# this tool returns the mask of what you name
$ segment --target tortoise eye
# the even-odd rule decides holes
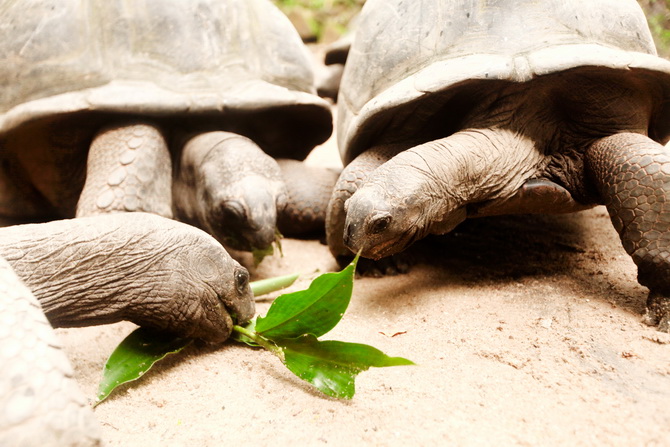
[[[249,275],[247,269],[237,269],[235,273],[235,285],[237,290],[239,294],[244,294],[247,290],[249,286]]]
[[[372,219],[369,225],[370,233],[377,234],[381,233],[387,229],[392,221],[392,217],[389,215],[384,215],[382,216],[378,216]]]

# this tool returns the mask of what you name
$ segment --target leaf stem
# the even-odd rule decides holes
[[[254,281],[250,283],[250,285],[255,297],[283,289],[293,284],[299,275],[297,274],[288,275]]]
[[[232,330],[249,338],[262,347],[279,357],[282,362],[284,362],[284,353],[282,349],[269,340],[255,332],[238,325],[234,325]]]

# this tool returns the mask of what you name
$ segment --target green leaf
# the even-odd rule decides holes
[[[266,256],[274,255],[274,247],[271,243],[268,247],[262,248],[252,248],[252,254],[254,262],[254,266],[257,267],[262,261]],[[275,240],[272,242],[275,244],[280,255],[283,257],[283,252],[281,242],[283,235],[279,232],[278,228],[275,228]]]
[[[270,256],[274,254],[274,249],[272,244],[267,247],[262,249],[252,249],[252,254],[254,262],[254,266],[257,267],[262,261],[266,256]]]
[[[293,274],[254,281],[249,284],[254,295],[255,296],[260,296],[266,294],[291,286],[299,276],[298,274]]]
[[[192,339],[176,337],[168,333],[145,328],[138,328],[123,340],[111,354],[103,370],[103,378],[99,385],[95,406],[100,403],[109,396],[114,389],[121,385],[137,379],[143,375],[158,361],[170,354],[177,353],[192,342]]]
[[[351,298],[357,256],[347,267],[340,272],[323,274],[313,280],[308,289],[280,296],[272,304],[265,317],[258,317],[256,325],[256,332],[269,339],[288,338],[293,338],[306,334],[311,334],[317,337],[324,335],[337,325],[347,308]]]
[[[355,392],[355,378],[360,372],[365,371],[371,367],[382,367],[406,365],[414,365],[411,361],[401,357],[390,357],[370,345],[332,341],[320,341],[312,335],[305,335],[295,339],[274,340],[277,345],[284,350],[284,362],[288,369],[297,376],[313,385],[327,395],[338,398],[351,399]]]
[[[257,318],[253,318],[247,325],[242,327],[235,325],[233,326],[233,330],[231,336],[232,340],[247,344],[248,345],[254,347],[258,347],[261,345],[249,337],[256,335],[255,329]]]

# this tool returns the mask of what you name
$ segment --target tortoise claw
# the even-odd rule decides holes
[[[656,326],[660,332],[670,333],[670,297],[666,295],[650,292],[647,302],[647,308],[643,320],[644,323],[651,326]]]

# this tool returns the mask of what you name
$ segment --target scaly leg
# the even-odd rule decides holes
[[[638,267],[638,282],[650,289],[644,321],[650,325],[657,325],[662,332],[670,332],[670,155],[663,146],[640,134],[621,133],[598,140],[589,147],[586,156],[586,166],[606,205],[613,224],[620,236],[623,246]]]
[[[325,228],[325,220],[327,205],[340,172],[336,169],[310,166],[297,160],[279,159],[277,161],[281,169],[282,177],[286,186],[288,196],[287,205],[279,212],[277,225],[281,234],[285,236],[303,236],[323,233]]]
[[[141,211],[157,214],[168,218],[172,218],[172,168],[170,155],[166,141],[159,129],[151,124],[138,123],[119,126],[114,126],[101,130],[94,139],[89,150],[86,179],[77,207],[76,217],[116,212]]]

